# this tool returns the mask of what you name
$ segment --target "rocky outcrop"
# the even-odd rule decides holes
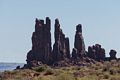
[[[116,56],[117,52],[116,51],[112,49],[112,51],[111,49],[109,53],[110,57],[109,60],[116,60],[117,59]]]
[[[41,62],[45,64],[49,64],[50,55],[52,50],[51,45],[51,31],[50,33],[51,27],[51,22],[49,18],[47,16],[46,19],[46,23],[44,23],[44,20],[42,20],[36,19],[35,24],[35,32],[33,32],[32,39],[32,50],[29,51],[27,55],[27,61],[26,59],[27,63],[27,64],[32,65],[33,65],[33,61],[36,62],[34,61],[39,62]]]
[[[105,60],[105,56],[106,58],[105,53],[105,49],[100,47],[102,46],[98,44],[94,44],[96,45],[90,46],[88,47],[88,51],[87,56],[98,61]]]
[[[53,46],[53,50],[52,51],[51,42],[51,31],[50,33],[51,27],[51,22],[49,18],[47,16],[46,19],[46,23],[44,23],[44,20],[42,20],[36,19],[35,24],[35,32],[33,32],[32,39],[32,49],[28,52],[27,57],[27,65],[24,66],[35,66],[43,64],[46,64],[51,65],[56,62],[67,59],[70,59],[70,53],[69,38],[64,36],[66,35],[63,33],[61,28],[60,27],[59,21],[57,18],[55,21],[55,33],[54,31],[55,42]]]
[[[36,19],[35,24],[35,30],[32,35],[32,49],[28,52],[27,57],[27,64],[23,67],[25,68],[29,68],[44,64],[58,66],[75,65],[85,65],[87,63],[95,63],[97,61],[106,61],[110,60],[117,59],[116,57],[116,53],[118,53],[114,50],[111,50],[109,54],[110,54],[110,56],[109,58],[105,56],[105,49],[101,47],[101,45],[100,44],[96,44],[88,47],[88,51],[85,51],[85,47],[84,40],[82,33],[82,25],[80,24],[79,23],[76,27],[76,32],[75,36],[74,47],[72,51],[72,55],[71,56],[70,52],[69,38],[64,36],[65,35],[60,27],[60,24],[58,19],[55,20],[55,24],[54,27],[55,29],[54,34],[55,42],[53,46],[53,50],[52,51],[51,38],[51,21],[48,16],[47,18],[46,16],[46,22],[43,20]]]
[[[84,39],[82,35],[82,26],[83,25],[79,24],[76,26],[76,30],[75,39],[73,52],[72,53],[74,59],[76,55],[77,57],[81,58],[84,57],[86,55],[85,52],[85,48]]]
[[[53,46],[53,53],[52,51],[53,62],[56,61],[64,60],[66,58],[70,58],[70,49],[69,46],[70,48],[69,43],[69,38],[64,36],[66,35],[63,33],[61,28],[60,27],[59,21],[57,18],[55,21],[55,30],[54,34],[55,42]]]

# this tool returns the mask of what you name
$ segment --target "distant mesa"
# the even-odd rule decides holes
[[[114,59],[118,59],[116,57],[117,52],[114,50],[110,50],[110,57],[106,57],[105,49],[101,47],[101,45],[100,44],[96,44],[92,46],[89,46],[87,51],[86,52],[84,40],[82,33],[82,26],[83,25],[79,24],[76,26],[76,30],[74,42],[74,47],[72,51],[72,53],[70,53],[70,49],[69,38],[65,36],[65,35],[62,30],[60,26],[59,20],[57,19],[55,19],[54,32],[54,36],[55,42],[52,50],[51,39],[51,21],[49,17],[46,17],[46,20],[36,19],[35,22],[35,30],[32,35],[32,48],[27,54],[27,64],[24,65],[24,68],[29,68],[37,66],[44,64],[46,64],[52,66],[61,66],[78,65],[84,65],[88,63],[94,63],[96,61],[109,61]]]

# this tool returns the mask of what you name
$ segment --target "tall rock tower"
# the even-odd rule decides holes
[[[66,58],[70,58],[70,53],[69,42],[69,38],[64,36],[66,35],[63,33],[61,28],[60,27],[59,21],[57,18],[55,21],[55,29],[54,34],[55,42],[53,46],[53,53],[52,51],[53,56],[54,57],[52,57],[54,61],[58,61],[62,60]]]
[[[35,24],[35,32],[33,32],[32,39],[32,50],[29,51],[27,55],[27,61],[26,59],[28,65],[32,64],[32,61],[41,62],[45,64],[49,64],[49,61],[52,49],[51,44],[51,31],[50,33],[51,29],[51,22],[49,18],[50,17],[46,17],[46,22],[43,21],[45,20],[42,20],[36,19]]]
[[[76,32],[75,37],[74,48],[72,54],[73,56],[74,54],[73,58],[74,57],[76,56],[80,58],[84,56],[85,56],[85,48],[84,39],[82,35],[82,25],[80,24],[79,23],[76,27]],[[75,54],[76,54],[76,55],[75,56]]]

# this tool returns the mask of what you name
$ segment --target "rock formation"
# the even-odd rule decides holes
[[[64,60],[66,58],[70,58],[70,51],[69,46],[70,48],[69,43],[69,38],[67,37],[65,37],[64,33],[63,33],[61,28],[60,30],[60,26],[59,21],[57,18],[55,21],[55,30],[54,34],[55,42],[53,46],[53,53],[52,51],[53,62],[56,61]]]
[[[84,57],[85,55],[85,48],[84,39],[82,35],[82,25],[80,24],[79,23],[76,27],[76,31],[75,38],[74,47],[72,55],[74,55],[73,57],[75,58],[75,56],[79,57],[80,58]],[[76,54],[77,55],[75,55],[75,54]]]
[[[109,60],[117,59],[116,56],[117,52],[116,51],[112,49],[112,51],[111,49],[109,54],[110,56]]]
[[[69,65],[85,65],[87,62],[90,63],[92,62],[93,63],[96,61],[101,61],[117,59],[116,57],[116,53],[118,53],[114,50],[111,50],[109,54],[110,54],[110,57],[108,59],[105,55],[105,49],[100,46],[102,45],[97,44],[88,47],[88,51],[89,52],[85,51],[85,47],[84,40],[82,33],[82,25],[80,24],[79,23],[76,27],[76,32],[75,36],[74,47],[72,51],[72,55],[71,57],[70,51],[69,38],[67,37],[65,37],[65,35],[60,27],[60,24],[58,19],[55,20],[55,26],[54,24],[55,29],[54,34],[55,42],[53,46],[53,50],[52,51],[51,38],[51,21],[48,16],[47,18],[46,16],[46,22],[43,20],[36,19],[35,24],[35,30],[32,35],[32,49],[28,52],[27,57],[27,64],[23,67],[26,68],[26,67],[29,68],[34,66],[43,65],[41,64],[56,65],[64,66]]]
[[[76,48],[73,48],[72,53],[72,57],[73,59],[77,59],[77,55],[78,53]]]
[[[39,62],[39,61],[45,64],[49,64],[50,55],[52,50],[51,45],[51,31],[50,33],[51,27],[51,22],[49,18],[47,16],[46,18],[46,23],[44,23],[44,20],[42,20],[36,19],[35,24],[35,32],[33,32],[32,39],[32,50],[29,51],[27,55],[27,61],[26,59],[27,63],[28,64],[33,65],[33,63],[31,62],[35,61]]]
[[[102,46],[98,44],[94,44],[96,45],[91,46],[93,47],[89,46],[88,49],[88,54],[87,52],[88,57],[89,57],[98,61],[105,60],[105,49],[100,47]]]

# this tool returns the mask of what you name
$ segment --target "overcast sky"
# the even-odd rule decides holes
[[[83,28],[83,34],[85,42],[86,47],[86,51],[89,45],[92,45],[98,43],[102,45],[102,47],[106,49],[106,53],[108,57],[109,56],[108,54],[110,49],[114,49],[118,52],[117,56],[120,57],[120,0],[0,0],[0,62],[25,62],[27,53],[31,48],[31,40],[32,32],[34,31],[35,19],[35,18],[44,19],[48,16],[51,19],[52,23],[52,43],[54,43],[53,33],[54,29],[54,22],[55,18],[59,18],[61,26],[62,29],[66,36],[70,37],[70,47],[72,50],[74,42],[75,28],[77,24],[82,24]]]

